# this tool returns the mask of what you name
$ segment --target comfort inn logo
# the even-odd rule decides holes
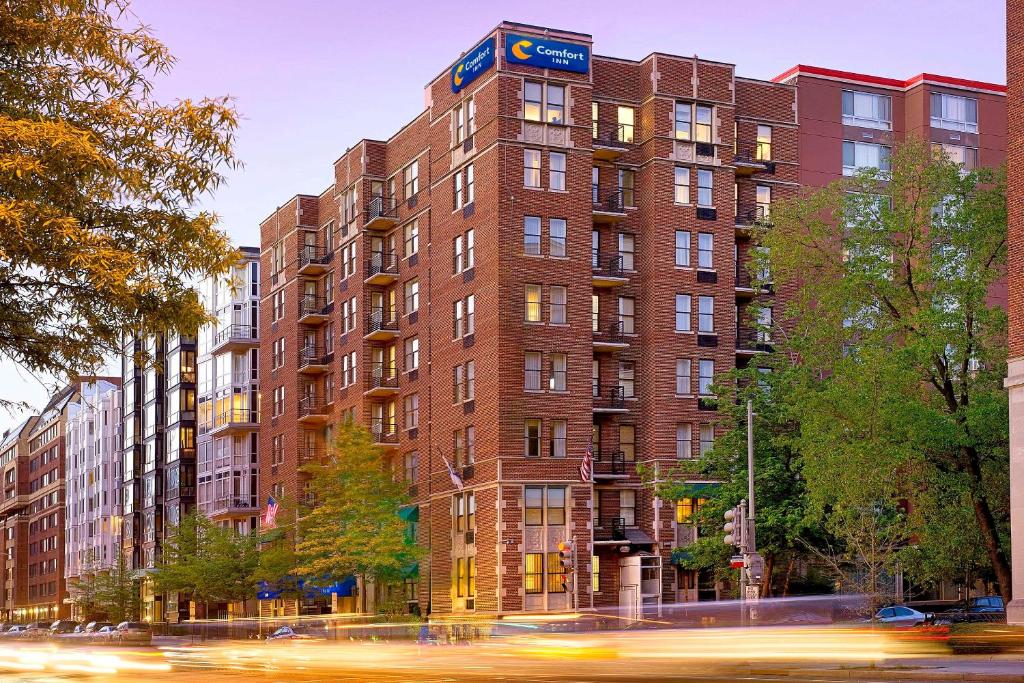
[[[506,34],[506,60],[510,63],[517,63],[552,69],[585,73],[589,72],[589,46],[582,45],[533,37],[526,37],[513,34]]]
[[[463,58],[452,67],[451,74],[451,86],[452,92],[457,93],[490,68],[494,64],[496,48],[495,38],[491,37],[466,54]]]

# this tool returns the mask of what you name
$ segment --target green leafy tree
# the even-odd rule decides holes
[[[93,578],[96,601],[108,619],[116,624],[122,621],[130,621],[139,619],[141,605],[140,594],[140,580],[136,578],[124,553],[120,551],[114,564],[109,570],[97,573]]]
[[[375,444],[369,431],[363,427],[347,423],[337,428],[335,441],[324,462],[306,465],[303,469],[311,475],[309,492],[315,503],[305,514],[300,524],[300,538],[296,544],[297,572],[313,581],[341,579],[351,574],[380,583],[398,580],[421,553],[407,532],[407,524],[399,515],[399,510],[409,502],[404,485],[396,482],[380,447]]]
[[[153,98],[153,77],[168,73],[175,59],[147,28],[134,22],[127,0],[21,0],[0,3],[0,354],[34,372],[73,377],[101,366],[105,357],[116,351],[125,331],[194,330],[207,317],[190,283],[201,276],[225,272],[238,258],[226,235],[216,229],[214,215],[193,209],[200,199],[223,182],[222,170],[239,165],[233,153],[237,115],[226,97],[162,104]]]
[[[820,379],[821,387],[800,410],[800,447],[809,490],[823,512],[849,524],[867,510],[891,511],[901,497],[914,501],[951,488],[959,493],[942,502],[967,506],[984,547],[987,561],[1006,599],[1011,587],[1006,551],[1007,467],[1007,405],[1001,381],[1006,372],[1006,314],[989,294],[1006,271],[1006,211],[1004,171],[983,169],[966,172],[923,142],[913,138],[893,151],[890,171],[866,170],[804,197],[773,207],[772,224],[757,235],[766,249],[757,268],[769,267],[777,288],[792,292],[781,323],[788,333],[779,347]],[[907,534],[903,520],[884,533]],[[938,512],[939,506],[923,506],[922,511]],[[941,480],[945,488],[929,489]]]
[[[233,529],[215,524],[199,511],[193,511],[181,519],[179,524],[170,531],[164,542],[161,562],[157,565],[154,579],[158,590],[187,594],[196,603],[242,600],[255,596],[259,564],[258,539],[254,534],[240,534]]]

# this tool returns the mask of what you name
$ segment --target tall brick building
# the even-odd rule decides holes
[[[425,87],[425,110],[388,140],[360,140],[335,162],[333,183],[318,195],[296,195],[261,223],[261,380],[265,397],[259,444],[261,494],[301,500],[305,484],[296,467],[323,454],[335,424],[347,417],[367,425],[411,487],[419,541],[429,552],[406,587],[409,600],[434,613],[545,611],[571,608],[575,589],[580,607],[621,607],[628,614],[657,610],[658,603],[715,598],[714,582],[672,563],[672,549],[693,542],[694,531],[688,520],[699,500],[660,501],[638,480],[635,463],[659,469],[695,462],[720,432],[709,389],[716,374],[755,362],[770,344],[773,293],[754,291],[748,270],[751,224],[770,213],[771,203],[842,175],[845,167],[884,163],[885,151],[862,146],[931,128],[930,140],[951,143],[928,114],[935,91],[944,122],[970,116],[962,95],[974,100],[975,130],[962,129],[965,160],[995,158],[999,143],[999,87],[926,75],[907,83],[801,66],[770,83],[736,76],[734,65],[655,52],[638,61],[591,55],[590,35],[504,22]],[[563,587],[556,546],[566,539],[577,544],[579,580]],[[588,447],[593,449],[592,482],[579,472]],[[713,483],[693,478],[694,494]]]

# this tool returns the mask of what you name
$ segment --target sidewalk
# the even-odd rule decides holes
[[[1024,682],[1024,654],[1007,655],[969,655],[897,659],[887,660],[875,665],[854,666],[850,665],[840,665],[833,667],[816,666],[798,669],[801,674],[817,676],[829,680],[906,681],[968,681],[980,683],[997,683]],[[764,667],[750,666],[750,674],[794,674],[794,668]]]

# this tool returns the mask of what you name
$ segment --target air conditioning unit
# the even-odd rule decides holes
[[[469,530],[465,532],[465,543],[470,544],[475,543],[475,530]]]
[[[465,602],[465,610],[475,610],[475,598],[467,598]]]

